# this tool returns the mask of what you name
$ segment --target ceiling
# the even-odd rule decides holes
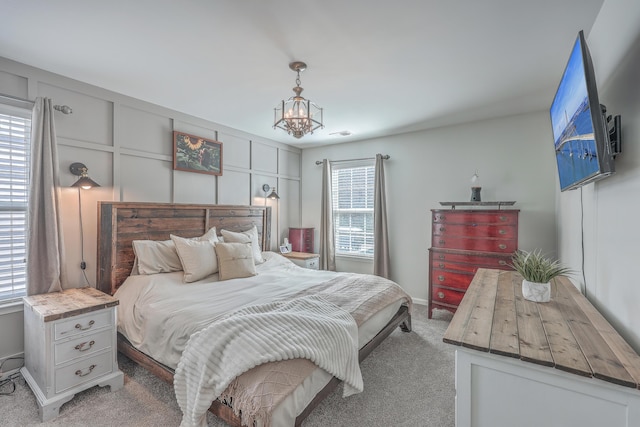
[[[300,147],[345,142],[545,109],[549,107],[578,31],[582,28],[587,36],[604,0],[352,0],[185,0],[112,0],[99,2],[82,0],[2,0],[4,20],[0,28],[0,56],[267,138]],[[306,61],[308,69],[300,75],[305,96],[324,108],[325,128],[298,140],[273,127],[273,109],[278,102],[293,95],[296,74],[287,67],[292,60]],[[347,137],[336,135],[343,130],[353,133]]]

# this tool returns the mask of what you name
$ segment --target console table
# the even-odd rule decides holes
[[[547,303],[536,303],[523,299],[521,291],[521,277],[515,272],[480,268],[474,277],[443,338],[444,342],[460,346],[456,351],[456,426],[532,426],[639,426],[640,420],[640,357],[566,277],[552,282],[552,300]]]

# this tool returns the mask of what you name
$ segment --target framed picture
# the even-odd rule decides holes
[[[288,253],[292,252],[291,251],[287,245],[280,245],[280,253],[284,254]]]
[[[222,165],[222,142],[180,132],[173,131],[174,154],[173,169],[220,176],[223,170]]]

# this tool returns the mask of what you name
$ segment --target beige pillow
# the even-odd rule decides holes
[[[242,243],[218,243],[216,246],[216,253],[218,258],[219,274],[219,279],[224,280],[254,276],[256,273],[254,258],[250,244]]]
[[[251,229],[241,232],[234,232],[222,229],[221,232],[225,242],[245,243],[250,243],[255,263],[259,264],[264,262],[262,255],[261,247],[258,240],[258,232],[255,224]]]
[[[182,266],[174,245],[173,241],[169,240],[162,241],[140,240],[135,240],[132,242],[134,252],[138,262],[138,273],[143,275],[178,271],[182,270]]]
[[[171,239],[174,243],[184,272],[183,279],[185,283],[190,283],[204,278],[218,271],[218,263],[215,248],[215,244],[208,240],[197,240],[182,238],[178,236],[170,235]]]
[[[131,275],[139,274],[143,275],[179,271],[183,270],[182,264],[172,240],[159,241],[147,240],[134,240],[132,243],[135,257],[134,264]],[[213,227],[201,236],[188,239],[196,241],[209,241],[215,244],[218,240],[215,227]]]

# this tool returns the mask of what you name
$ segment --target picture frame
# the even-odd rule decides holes
[[[288,246],[288,245],[284,244],[286,245],[280,245],[280,253],[284,254],[288,253],[292,252],[291,251]]]
[[[221,176],[223,171],[223,157],[222,142],[207,138],[189,134],[183,132],[173,131],[173,169],[178,170],[212,175]]]

